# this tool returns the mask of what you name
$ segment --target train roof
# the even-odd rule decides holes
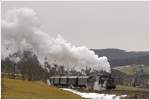
[[[78,76],[78,78],[89,78],[89,76]]]
[[[52,78],[88,78],[90,76],[51,76],[53,77],[49,77]]]

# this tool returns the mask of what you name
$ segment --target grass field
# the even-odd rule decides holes
[[[70,92],[60,89],[50,86],[52,87],[45,85],[47,84],[37,82],[27,81],[20,80],[8,79],[2,79],[2,98],[6,98],[15,99],[19,98],[20,99],[26,98],[27,99],[60,99],[79,99],[83,98],[79,96]],[[113,94],[120,95],[127,94],[127,99],[136,99],[134,98],[141,99],[148,99],[149,95],[149,91],[148,89],[133,87],[125,86],[121,85],[117,85],[117,88],[114,90],[106,90],[98,92],[99,91],[94,91],[80,90],[78,91],[87,92],[97,92],[103,94]]]
[[[126,94],[128,96],[123,99],[148,99],[149,97],[149,89],[147,88],[148,89],[144,88],[142,88],[127,86],[121,85],[117,85],[117,88],[114,90],[108,91],[110,90],[103,91],[103,93],[114,94],[118,95],[122,95]]]
[[[121,85],[117,85],[116,91],[117,90],[122,90],[135,91],[148,91],[148,87],[147,89],[145,88],[141,88],[128,86]]]
[[[121,85],[117,85],[117,87],[114,92],[117,94],[121,94],[119,93],[123,94],[127,94],[127,97],[125,98],[130,99],[148,99],[149,97],[149,88],[142,88],[127,86]]]
[[[25,99],[23,98],[29,99],[33,98],[34,99],[41,99],[39,98],[44,99],[81,99],[81,97],[77,95],[70,92],[59,89],[54,87],[50,87],[43,83],[44,84],[36,82],[32,82],[20,80],[6,79],[2,79],[2,98],[19,99]]]
[[[138,65],[130,65],[126,66],[122,66],[113,68],[115,69],[127,74],[127,75],[131,75],[135,74],[135,70],[136,71],[143,69],[144,73],[148,74],[149,72],[149,66],[145,65],[142,66]]]

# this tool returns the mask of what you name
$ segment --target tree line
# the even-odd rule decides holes
[[[49,65],[49,61],[45,58],[45,61],[43,65],[40,64],[37,57],[33,52],[29,51],[25,51],[22,53],[18,52],[11,55],[10,55],[4,59],[1,60],[1,69],[2,73],[8,74],[11,78],[15,78],[15,74],[18,74],[22,76],[22,79],[32,81],[42,80],[45,81],[51,76],[55,76],[72,75],[80,75],[87,74],[91,71],[89,69],[85,70],[80,71],[82,72],[78,72],[75,70],[69,70],[71,71],[65,70],[64,66],[55,64],[56,63],[50,64]],[[18,62],[17,60],[16,62],[16,58],[19,58]]]

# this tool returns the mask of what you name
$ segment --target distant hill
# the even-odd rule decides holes
[[[124,50],[116,49],[90,49],[93,50],[99,57],[102,56],[107,56],[111,66],[114,67],[118,66],[122,66],[134,64],[139,65],[139,64],[148,65],[149,63],[149,53],[148,51],[134,52],[136,51],[128,52]]]

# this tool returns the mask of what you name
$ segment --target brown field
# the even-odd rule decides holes
[[[59,89],[51,86],[52,87],[45,85],[47,84],[42,84],[38,82],[28,81],[21,80],[7,79],[2,79],[2,98],[17,99],[81,99],[81,97],[77,95],[70,92]]]

